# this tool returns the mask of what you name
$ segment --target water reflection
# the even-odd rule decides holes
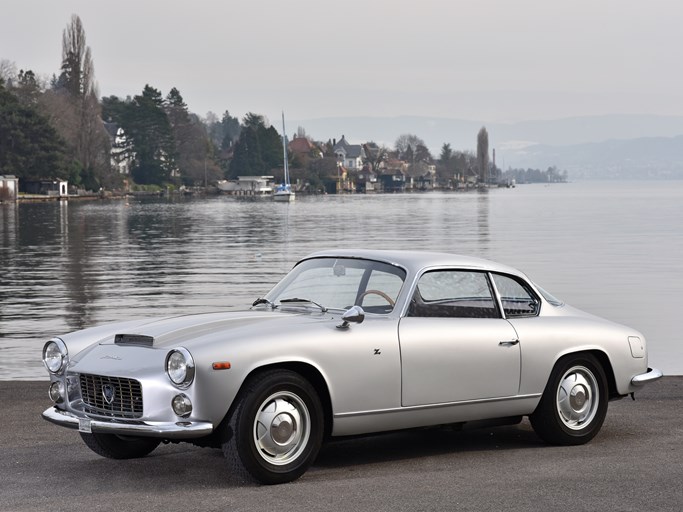
[[[489,222],[489,197],[488,190],[480,190],[477,199],[477,216],[478,236],[478,240],[481,245],[480,249],[480,253],[483,257],[487,257],[488,245],[490,241]]]
[[[266,200],[221,197],[202,199],[108,201],[6,205],[0,207],[1,268],[0,325],[0,378],[45,378],[39,362],[40,347],[48,336],[100,323],[150,315],[168,315],[243,308],[267,292],[300,257],[317,250],[333,248],[420,249],[460,253],[500,260],[523,268],[553,292],[592,311],[626,323],[643,316],[643,325],[633,325],[656,337],[675,338],[660,325],[648,325],[649,316],[629,305],[627,283],[622,281],[619,296],[614,295],[616,264],[642,272],[633,275],[641,297],[661,301],[663,309],[680,303],[681,289],[653,289],[643,272],[682,272],[680,258],[671,258],[653,265],[652,255],[661,258],[680,253],[683,245],[676,219],[681,210],[675,189],[659,188],[658,208],[669,209],[656,217],[660,223],[654,233],[649,223],[651,203],[631,200],[632,193],[642,194],[642,190],[627,191],[611,200],[603,195],[586,193],[572,184],[556,189],[525,187],[481,193],[434,193],[398,195],[298,197],[295,203],[276,203]],[[585,284],[593,285],[604,295],[586,294]],[[624,201],[628,203],[628,231],[623,224]],[[605,232],[620,244],[604,244]],[[580,212],[574,207],[579,196],[582,203]]]

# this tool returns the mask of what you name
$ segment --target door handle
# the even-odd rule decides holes
[[[513,346],[518,344],[519,342],[519,340],[517,338],[516,340],[504,341],[499,342],[499,346]]]

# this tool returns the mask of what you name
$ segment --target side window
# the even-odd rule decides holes
[[[505,315],[509,318],[520,317],[534,316],[539,312],[540,303],[527,286],[521,282],[509,276],[498,274],[492,274],[495,285],[501,300]]]
[[[419,281],[408,312],[408,316],[431,317],[478,318],[496,318],[500,317],[486,274],[482,272],[443,270],[426,272]]]

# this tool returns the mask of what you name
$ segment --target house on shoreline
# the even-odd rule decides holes
[[[7,201],[16,201],[18,196],[19,186],[18,184],[19,180],[18,178],[12,175],[0,175],[0,203]]]
[[[69,194],[69,189],[67,180],[53,178],[31,179],[22,180],[21,191],[28,196],[46,196],[50,198],[68,198]]]
[[[362,145],[358,144],[351,144],[347,142],[343,134],[342,138],[334,144],[333,151],[342,167],[352,171],[360,171],[363,167],[366,155]]]
[[[272,194],[274,176],[238,176],[236,180],[219,180],[216,185],[219,191],[232,195],[251,196],[268,196]]]
[[[117,170],[120,174],[129,175],[131,170],[134,159],[134,155],[130,150],[130,143],[122,127],[115,123],[111,122],[102,122],[109,137],[110,145],[110,163],[111,167]]]

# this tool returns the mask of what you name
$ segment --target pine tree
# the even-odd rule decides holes
[[[4,86],[4,82],[0,79],[0,174],[14,175],[24,179],[36,179],[50,177],[63,179],[68,177],[70,170],[70,161],[64,150],[64,143],[45,117],[40,114],[33,106],[22,104],[16,96]]]
[[[132,171],[133,177],[137,183],[162,185],[171,181],[176,169],[175,160],[176,152],[170,122],[164,107],[164,101],[160,91],[146,84],[141,94],[134,97],[124,119],[124,129],[133,142],[135,153],[135,164]]]
[[[264,175],[277,168],[282,168],[282,143],[280,135],[272,126],[266,126],[265,119],[261,116],[250,112],[244,117],[240,136],[236,144],[234,156],[230,164],[228,177],[233,179],[240,175]]]

